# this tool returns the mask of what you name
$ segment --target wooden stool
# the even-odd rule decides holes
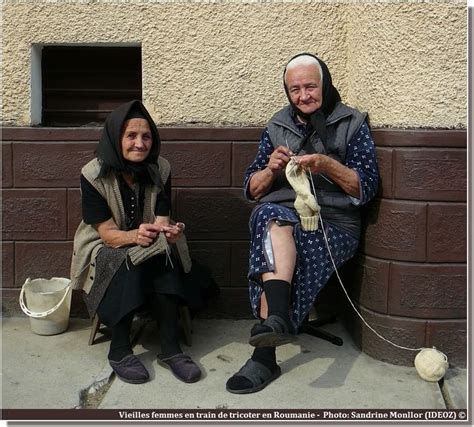
[[[187,346],[192,346],[192,331],[191,318],[188,306],[179,306],[179,312],[181,324],[184,334],[184,341]],[[93,345],[94,343],[97,332],[99,332],[101,323],[99,318],[97,314],[95,314],[92,320],[91,332],[90,333],[88,345]]]

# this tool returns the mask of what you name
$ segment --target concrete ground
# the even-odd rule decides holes
[[[414,367],[398,366],[376,360],[358,350],[343,327],[337,323],[324,328],[344,338],[344,345],[339,347],[308,335],[300,335],[296,343],[279,347],[277,357],[282,370],[282,376],[259,393],[244,395],[234,395],[225,390],[225,382],[250,356],[252,349],[247,343],[250,328],[254,320],[194,319],[193,324],[193,344],[182,348],[202,367],[203,377],[198,383],[188,384],[180,382],[166,369],[155,363],[159,350],[155,322],[140,320],[134,322],[136,341],[134,351],[150,372],[151,379],[147,384],[135,385],[124,383],[113,375],[106,358],[109,344],[109,336],[100,334],[94,345],[88,345],[91,324],[88,320],[71,319],[67,332],[53,336],[39,336],[31,332],[30,319],[23,317],[3,317],[2,322],[2,389],[3,409],[67,409],[90,408],[95,409],[248,409],[353,409],[467,409],[467,370],[450,367],[442,384],[426,382],[419,377]]]

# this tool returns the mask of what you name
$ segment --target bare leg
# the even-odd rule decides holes
[[[272,221],[269,226],[269,230],[271,238],[274,261],[275,268],[273,272],[262,273],[262,281],[266,281],[274,279],[284,280],[291,284],[296,262],[296,248],[293,236],[293,226],[279,226],[274,222]],[[268,312],[268,307],[265,295],[263,292],[260,303],[260,317],[266,320]]]
[[[281,370],[276,361],[276,350],[275,345],[264,346],[256,347],[251,357],[242,368],[227,381],[226,387],[228,391],[239,394],[256,392],[264,388],[281,374]],[[275,271],[262,274],[262,281],[267,282],[271,280],[276,281],[272,284],[269,284],[267,290],[269,297],[275,296],[274,291],[282,288],[274,283],[279,281],[287,282],[285,292],[289,291],[288,283],[291,284],[296,262],[296,248],[293,236],[293,226],[279,226],[274,222],[270,222],[269,229],[274,259]],[[268,306],[265,292],[263,292],[260,301],[260,315],[263,319],[267,319],[268,315]],[[261,377],[261,383],[256,384],[248,378],[256,375]],[[283,299],[281,311],[285,310],[285,304],[289,303]],[[270,328],[259,325],[254,325],[258,327],[263,327],[265,332]],[[274,300],[270,299],[270,307],[274,307]]]
[[[296,248],[293,236],[293,226],[278,226],[275,222],[271,222],[269,228],[272,244],[273,253],[274,257],[275,271],[261,274],[263,281],[274,279],[278,279],[287,281],[291,283],[296,262]]]

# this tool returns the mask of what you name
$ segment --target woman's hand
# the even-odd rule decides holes
[[[326,155],[320,154],[310,154],[296,157],[296,160],[300,166],[304,167],[310,170],[312,174],[323,174],[329,178],[343,189],[343,191],[355,198],[361,198],[359,174],[354,170],[346,166],[334,159]]]
[[[185,225],[182,223],[177,222],[174,226],[170,224],[161,228],[162,232],[164,232],[166,238],[169,243],[174,243],[181,238],[182,235],[184,231]]]
[[[136,234],[135,243],[141,246],[146,247],[153,243],[156,238],[161,230],[161,227],[155,224],[144,223],[139,226],[136,230]]]
[[[287,147],[283,146],[278,146],[273,152],[270,157],[268,163],[267,168],[274,174],[275,174],[281,171],[285,168],[293,154]]]
[[[256,172],[251,176],[249,186],[249,194],[256,200],[258,200],[268,192],[277,176],[284,170],[290,159],[293,154],[289,148],[282,146],[278,146],[272,153],[269,158],[267,166],[263,169]]]
[[[323,173],[327,172],[327,165],[329,157],[325,155],[321,154],[309,154],[305,155],[296,157],[296,161],[297,161],[299,165],[310,170],[314,174]]]
[[[163,232],[166,238],[169,243],[175,243],[182,236],[185,227],[184,223],[179,222],[175,224],[171,224],[170,217],[168,216],[156,216],[155,220],[153,225],[157,228],[159,232]]]

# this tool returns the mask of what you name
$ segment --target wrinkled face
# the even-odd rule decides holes
[[[146,159],[151,148],[153,140],[151,130],[147,120],[139,118],[134,118],[124,122],[124,130],[121,142],[123,159],[133,162],[140,162]]]
[[[323,101],[322,96],[322,81],[318,67],[314,64],[301,64],[287,70],[286,75],[286,83],[291,101],[305,114],[311,114],[321,107]]]

